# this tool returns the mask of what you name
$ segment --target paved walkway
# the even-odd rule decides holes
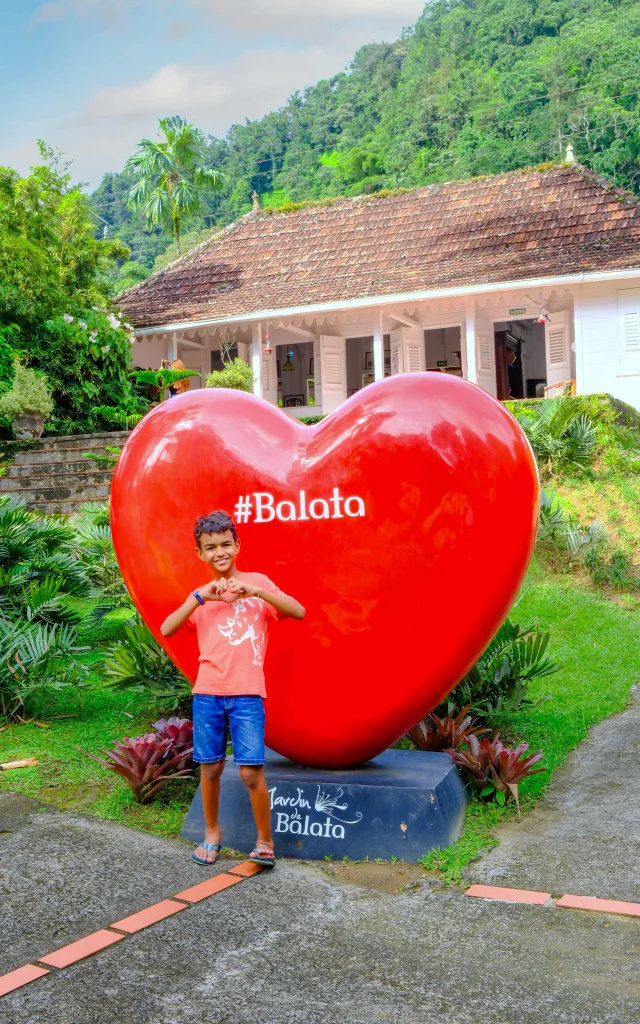
[[[640,1019],[640,920],[560,909],[475,901],[456,891],[437,891],[426,886],[397,897],[333,883],[320,870],[282,863],[273,874],[262,873],[59,973],[54,973],[0,1000],[0,1024],[278,1024],[478,1024],[633,1024]],[[77,814],[60,812],[15,794],[0,792],[0,972],[9,971],[204,879],[210,873],[192,864],[187,846]],[[548,800],[469,873],[476,881],[638,901],[640,760],[637,756],[639,705],[599,726],[558,777]]]
[[[633,689],[633,703],[629,709],[598,724],[557,773],[546,797],[531,814],[501,831],[501,843],[482,860],[468,869],[468,877],[475,882],[543,890],[556,894],[569,893],[640,902],[640,685]]]

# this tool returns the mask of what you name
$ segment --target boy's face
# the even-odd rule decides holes
[[[200,538],[198,552],[199,557],[211,567],[216,574],[223,575],[229,572],[233,569],[240,546],[240,542],[235,540],[231,531],[228,530],[222,533],[203,533]]]

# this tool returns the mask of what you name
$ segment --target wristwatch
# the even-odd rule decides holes
[[[203,606],[204,606],[205,602],[205,601],[201,596],[198,591],[194,591],[192,596],[194,596],[199,604]]]

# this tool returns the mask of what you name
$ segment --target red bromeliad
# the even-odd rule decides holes
[[[162,739],[170,739],[172,743],[172,752],[176,754],[183,752],[185,757],[184,767],[189,767],[191,763],[191,755],[193,748],[193,722],[188,719],[181,719],[177,717],[173,717],[167,720],[161,719],[153,724],[153,728]]]
[[[456,750],[473,735],[478,736],[489,731],[478,727],[478,720],[470,716],[471,705],[467,704],[455,717],[448,715],[441,719],[433,713],[417,723],[407,734],[420,750],[437,751],[452,749]]]
[[[175,751],[173,738],[162,739],[157,733],[150,733],[136,738],[125,738],[121,741],[114,741],[115,750],[101,751],[108,760],[86,751],[82,751],[106,768],[115,772],[123,778],[133,794],[136,801],[142,804],[149,803],[164,786],[171,782],[192,777],[191,769],[184,767],[192,752],[192,748],[181,748]]]
[[[477,736],[472,734],[466,739],[469,749],[448,749],[447,751],[458,766],[481,792],[481,795],[502,794],[502,803],[506,802],[510,797],[514,798],[520,816],[518,785],[524,778],[541,772],[546,769],[533,767],[544,757],[541,750],[525,757],[530,745],[524,743],[513,749],[504,746],[496,733],[491,740],[485,738],[478,740]]]

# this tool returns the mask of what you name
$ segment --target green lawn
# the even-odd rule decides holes
[[[101,656],[98,648],[114,638],[118,628],[117,620],[83,632],[81,639],[88,649],[83,659],[91,669],[90,686],[80,691],[63,690],[47,694],[29,707],[33,723],[11,726],[0,733],[0,763],[30,757],[38,759],[38,767],[0,773],[0,788],[14,789],[66,809],[88,810],[102,817],[163,835],[177,836],[195,790],[195,781],[177,781],[164,789],[153,804],[146,806],[136,804],[124,782],[81,752],[85,749],[94,753],[111,746],[114,740],[149,732],[154,721],[172,714],[171,710],[138,694],[122,693],[101,687],[101,679],[95,667]],[[78,610],[86,612],[92,605],[78,601]]]
[[[499,724],[502,736],[510,741],[530,743],[530,751],[544,749],[546,772],[525,780],[520,787],[522,808],[525,812],[548,786],[551,772],[562,764],[568,754],[584,737],[589,727],[626,706],[630,690],[640,671],[640,618],[637,613],[586,587],[577,586],[575,580],[546,573],[534,562],[511,618],[525,624],[535,622],[551,632],[550,655],[560,666],[559,673],[533,682],[530,693],[534,699],[549,698],[534,709],[503,717]],[[428,855],[424,866],[438,867],[446,881],[457,882],[467,862],[497,843],[493,829],[503,820],[516,814],[513,807],[500,808],[473,802],[470,808],[461,837],[451,848]]]
[[[531,568],[512,617],[523,624],[537,623],[551,632],[550,654],[562,668],[557,674],[532,684],[533,698],[550,697],[536,709],[505,717],[499,724],[504,739],[529,742],[531,750],[544,749],[546,772],[521,784],[523,810],[527,809],[546,787],[551,774],[596,721],[623,709],[640,668],[640,616],[620,603],[577,583],[574,578],[547,572],[537,560]],[[0,734],[0,762],[31,756],[38,758],[39,767],[0,774],[0,787],[15,789],[65,807],[76,807],[125,824],[166,835],[177,836],[196,784],[177,782],[165,790],[154,804],[144,808],[134,803],[124,783],[79,751],[79,747],[94,751],[123,736],[146,732],[164,709],[142,697],[102,689],[94,671],[92,688],[80,693],[56,693],[34,709],[35,719],[49,726],[14,725]],[[426,857],[427,866],[439,867],[446,881],[457,881],[466,862],[496,842],[493,830],[513,809],[475,803],[470,808],[462,837],[452,848]],[[93,647],[102,639],[97,632],[90,637]],[[86,657],[92,663],[96,656],[93,652]]]

